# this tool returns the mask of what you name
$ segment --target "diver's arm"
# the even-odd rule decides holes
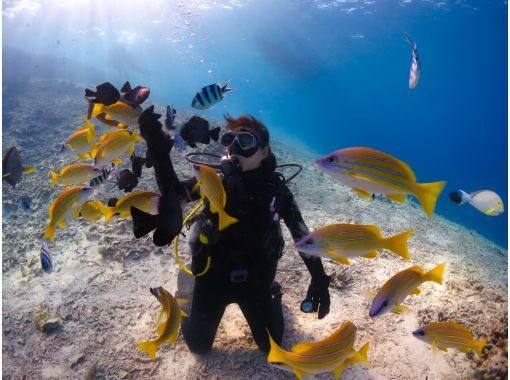
[[[301,252],[298,253],[304,262],[312,278],[307,293],[305,300],[301,303],[301,310],[304,312],[314,312],[318,311],[318,318],[322,319],[329,313],[330,307],[330,303],[329,286],[331,278],[325,274],[322,262],[319,257],[309,256]],[[280,207],[277,207],[277,212],[279,212],[290,232],[295,243],[308,234],[309,230],[304,222],[301,214],[293,195],[287,187],[283,186],[281,193],[279,194],[280,202]],[[310,305],[309,309],[307,305]]]

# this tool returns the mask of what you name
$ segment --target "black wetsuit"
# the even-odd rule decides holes
[[[193,258],[192,269],[195,274],[199,273],[204,269],[208,255],[212,259],[210,269],[202,276],[196,277],[190,316],[182,321],[182,331],[187,344],[191,351],[197,353],[205,353],[211,349],[220,321],[227,306],[232,303],[238,304],[249,325],[256,343],[261,350],[268,352],[270,347],[266,327],[276,343],[281,343],[284,324],[280,296],[272,294],[271,286],[275,277],[278,261],[282,254],[284,245],[279,218],[283,219],[295,242],[309,233],[292,194],[286,185],[282,183],[281,175],[263,167],[252,171],[244,172],[237,176],[224,177],[223,182],[227,198],[225,210],[229,215],[240,220],[220,232],[209,234],[207,245],[201,243],[198,236],[201,231],[210,230],[206,225],[217,226],[217,215],[207,211],[198,220],[195,227],[197,233],[193,234],[190,242]],[[309,271],[316,277],[326,276],[320,259],[301,255]],[[196,182],[196,178],[180,183],[190,190]],[[269,208],[275,195],[274,211]],[[199,198],[195,196],[188,200]]]

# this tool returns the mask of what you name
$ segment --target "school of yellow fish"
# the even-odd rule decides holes
[[[104,218],[105,224],[115,215],[128,219],[132,206],[155,216],[161,194],[150,191],[139,191],[126,195],[110,206],[99,200],[90,200],[95,187],[82,185],[101,175],[106,165],[122,163],[122,155],[133,153],[135,143],[144,140],[135,132],[126,128],[137,126],[140,107],[134,109],[120,101],[109,106],[98,104],[91,105],[84,125],[69,135],[62,146],[61,152],[71,153],[82,159],[92,159],[94,163],[77,162],[62,168],[59,173],[50,171],[50,186],[73,186],[63,190],[49,206],[49,221],[43,238],[54,241],[56,229],[64,227],[70,217],[81,218],[94,223]],[[417,198],[427,216],[432,218],[437,200],[446,182],[417,183],[415,174],[407,164],[390,155],[371,148],[356,147],[336,151],[316,161],[316,167],[353,189],[359,195],[366,198],[374,194],[382,194],[395,202],[404,202],[409,194]],[[266,360],[275,367],[292,372],[299,378],[330,372],[338,379],[346,366],[368,362],[368,341],[356,352],[354,345],[357,328],[352,322],[345,322],[334,333],[322,340],[295,344],[289,352],[277,345],[269,335],[271,348]],[[330,259],[341,264],[350,265],[349,259],[361,258],[376,259],[379,250],[386,249],[405,260],[411,259],[407,244],[414,231],[410,230],[384,238],[376,225],[332,224],[317,229],[295,244],[297,250],[306,254]],[[419,286],[427,282],[435,282],[442,285],[445,263],[425,272],[420,266],[414,266],[394,274],[376,293],[365,291],[373,300],[368,314],[372,319],[390,312],[411,311],[402,304],[408,295],[420,294]],[[448,321],[432,323],[413,332],[417,338],[432,345],[433,351],[456,347],[465,353],[472,349],[480,356],[487,339],[474,340],[472,334],[462,325]],[[155,360],[157,349],[165,342],[175,343],[179,332],[181,316],[186,316],[178,305],[186,300],[177,300],[166,290],[161,287],[150,290],[163,307],[157,322],[156,339],[142,342],[136,346],[148,354],[151,360]],[[202,200],[206,198],[210,211],[219,215],[219,231],[238,221],[225,212],[226,195],[221,181],[215,170],[207,166],[194,165],[193,169]],[[95,128],[89,119],[102,114],[100,121],[107,125],[119,127],[96,138]]]

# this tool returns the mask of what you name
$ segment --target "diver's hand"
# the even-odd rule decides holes
[[[331,280],[330,276],[325,275],[319,279],[312,278],[312,280],[307,292],[307,295],[305,299],[301,304],[301,311],[307,313],[314,312],[318,312],[318,318],[321,319],[325,317],[329,313],[330,309],[330,302],[329,285]]]

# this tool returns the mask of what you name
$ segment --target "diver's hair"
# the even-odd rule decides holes
[[[238,117],[240,118],[234,119],[230,114],[225,114],[224,117],[227,122],[226,129],[233,131],[237,129],[247,129],[256,134],[259,139],[262,146],[269,146],[269,133],[265,125],[254,117],[250,115],[245,115]]]

